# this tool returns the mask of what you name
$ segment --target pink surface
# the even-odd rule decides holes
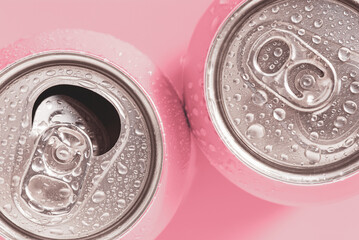
[[[192,33],[199,19],[210,4],[212,0],[141,0],[97,1],[81,0],[43,1],[28,0],[20,2],[14,1],[0,4],[0,26],[2,30],[0,41],[1,48],[12,42],[29,35],[60,28],[78,28],[108,33],[131,43],[153,59],[174,84],[180,93],[182,89],[180,79],[180,60],[186,49]],[[359,203],[359,196],[333,205],[329,205],[313,208],[290,208],[272,204],[256,198],[235,187],[212,167],[202,154],[198,151],[197,164],[197,172],[188,196],[183,202],[173,220],[157,240],[165,240],[202,239],[213,240],[262,239],[267,240],[327,239],[331,240],[344,239],[358,239],[356,226],[358,221]]]

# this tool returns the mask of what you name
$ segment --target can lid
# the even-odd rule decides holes
[[[207,60],[205,77],[207,105],[216,129],[227,147],[243,162],[266,176],[282,181],[297,184],[312,184],[325,183],[341,179],[357,171],[359,167],[358,157],[359,95],[359,39],[356,33],[359,31],[358,23],[359,17],[357,1],[321,0],[312,1],[278,0],[252,0],[241,5],[231,14],[218,32],[214,40]]]
[[[5,236],[18,239],[113,239],[124,233],[128,229],[140,218],[154,196],[161,173],[163,148],[159,122],[155,110],[146,94],[126,73],[99,59],[82,54],[69,52],[49,52],[32,56],[15,63],[0,73],[0,134],[2,138],[0,142],[0,229]]]

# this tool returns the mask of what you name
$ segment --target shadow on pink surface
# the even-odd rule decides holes
[[[213,168],[200,150],[196,148],[197,154],[197,173],[194,178],[193,183],[185,199],[167,228],[162,233],[156,240],[229,240],[286,240],[321,239],[334,240],[343,239],[350,240],[358,239],[357,228],[357,223],[359,208],[359,196],[343,201],[332,204],[325,204],[318,206],[298,208],[277,205],[257,198],[236,187]]]
[[[238,188],[222,176],[218,171],[213,168],[200,150],[196,149],[197,155],[197,173],[194,178],[193,183],[187,197],[183,202],[172,221],[167,228],[156,240],[202,239],[211,240],[223,239],[227,240],[238,239],[248,239],[260,229],[286,212],[290,211],[290,208],[270,203],[259,199],[249,194]]]

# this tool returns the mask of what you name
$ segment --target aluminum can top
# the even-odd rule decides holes
[[[156,191],[161,174],[163,149],[160,125],[154,107],[141,87],[127,74],[111,64],[83,53],[55,51],[36,54],[21,60],[4,69],[0,74],[0,137],[0,191],[1,201],[7,203],[0,210],[0,224],[2,232],[7,236],[18,239],[113,239],[122,234],[138,221],[150,203]]]
[[[220,137],[237,158],[255,170],[269,177],[282,181],[295,184],[322,184],[342,179],[356,172],[359,166],[358,158],[359,96],[359,24],[358,2],[354,1],[324,0],[307,0],[303,1],[289,0],[251,0],[236,8],[222,25],[214,38],[207,58],[205,74],[205,93],[210,116]]]

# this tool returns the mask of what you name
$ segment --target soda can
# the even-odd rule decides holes
[[[0,232],[7,239],[154,239],[167,224],[176,210],[189,184],[193,167],[190,162],[190,133],[181,102],[167,80],[149,59],[132,46],[108,35],[80,30],[60,30],[20,41],[1,50],[0,67],[0,117],[1,121],[0,132]]]
[[[358,63],[359,59],[358,30],[359,11],[357,1],[345,0],[307,0],[303,1],[287,0],[265,0],[232,1],[220,0],[214,2],[201,19],[193,35],[187,55],[184,59],[185,103],[191,127],[201,147],[215,167],[236,185],[257,196],[273,202],[290,205],[304,205],[344,199],[358,193],[358,136],[359,72]]]

